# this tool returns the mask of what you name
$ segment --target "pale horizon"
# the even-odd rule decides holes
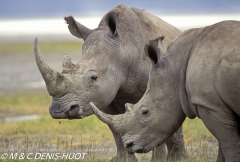
[[[43,39],[45,41],[47,40],[52,41],[56,41],[60,39],[73,40],[78,40],[70,34],[68,30],[67,25],[62,17],[59,18],[45,18],[39,19],[41,18],[31,19],[12,19],[8,20],[4,19],[0,19],[1,26],[0,27],[0,42],[4,43],[5,42],[10,42],[14,41],[18,42],[22,40],[23,41],[32,41],[34,37],[38,37]],[[182,15],[157,15],[162,19],[172,25],[176,27],[182,31],[193,28],[197,28],[206,26],[211,25],[218,22],[228,20],[236,20],[240,21],[240,14],[194,14],[192,15],[188,14]],[[102,17],[75,17],[76,20],[81,23],[87,27],[91,29],[97,28],[98,25]]]

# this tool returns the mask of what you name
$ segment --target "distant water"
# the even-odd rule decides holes
[[[39,40],[51,41],[72,40],[78,40],[70,34],[68,28],[68,26],[62,16],[58,18],[48,18],[39,19],[41,18],[35,19],[21,19],[1,20],[0,18],[0,43],[14,42],[25,41],[33,41],[35,37],[39,37]],[[75,18],[75,19],[91,29],[93,29],[97,27],[101,19],[101,17],[92,17],[88,18]]]
[[[40,116],[38,115],[32,114],[34,115],[23,115],[21,116],[7,117],[1,119],[0,117],[0,123],[13,122],[18,122],[28,120],[34,120],[40,118]]]
[[[67,25],[62,17],[57,18],[41,19],[18,19],[12,20],[0,19],[0,43],[6,42],[23,41],[33,40],[35,36],[47,40],[52,41],[64,39],[74,40],[75,38],[71,36],[68,30]],[[213,15],[215,14],[207,15],[193,15],[187,14],[189,15],[163,15],[159,17],[183,31],[187,29],[207,26],[224,20],[240,20],[240,14],[235,14]],[[89,28],[93,29],[97,27],[102,17],[75,17],[76,20],[84,25]]]

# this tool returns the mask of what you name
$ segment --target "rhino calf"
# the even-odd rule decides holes
[[[121,136],[124,146],[128,148],[129,152],[136,152],[140,150],[147,151],[151,150],[153,146],[158,145],[167,140],[182,124],[186,117],[193,118],[197,117],[201,118],[204,124],[217,139],[219,143],[219,152],[217,161],[236,162],[240,162],[240,63],[240,22],[236,21],[225,21],[203,28],[193,29],[186,31],[173,42],[168,48],[167,52],[162,51],[161,40],[155,41],[151,41],[146,47],[146,52],[152,63],[147,90],[139,102],[132,107],[129,107],[130,110],[124,114],[113,116],[105,114],[100,111],[91,103],[92,107],[95,113],[102,121],[107,123],[113,127]]]

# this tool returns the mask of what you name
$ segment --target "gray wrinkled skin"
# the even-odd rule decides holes
[[[165,54],[160,45],[157,47],[156,41],[152,41],[146,48],[148,55],[152,62],[152,66],[147,89],[141,100],[133,106],[127,105],[129,111],[124,114],[113,116],[102,113],[97,108],[92,105],[93,110],[99,118],[113,127],[121,136],[124,146],[128,148],[130,152],[149,151],[152,147],[160,144],[170,137],[182,124],[186,117],[192,118],[199,117],[212,134],[216,137],[219,142],[219,152],[217,161],[236,162],[240,161],[240,86],[240,22],[236,21],[225,21],[203,28],[194,29],[186,31],[173,42],[168,48]]]
[[[169,24],[145,11],[134,8],[129,8],[124,5],[119,5],[104,16],[97,29],[91,30],[74,20],[73,16],[65,17],[70,32],[75,36],[84,40],[82,51],[82,58],[79,63],[73,64],[68,56],[65,56],[63,62],[63,69],[62,73],[58,73],[46,65],[41,56],[37,46],[37,40],[35,43],[35,55],[37,64],[46,84],[49,93],[52,97],[52,103],[49,109],[51,116],[56,119],[80,119],[93,114],[93,112],[89,105],[90,101],[97,105],[100,109],[106,113],[114,115],[124,113],[125,109],[124,104],[128,102],[135,103],[142,97],[146,89],[148,80],[148,75],[151,63],[145,54],[144,47],[149,40],[155,38],[160,35],[164,35],[165,39],[163,46],[165,51],[171,40],[181,34],[179,30]],[[172,139],[167,142],[168,149],[172,152],[171,156],[185,156],[185,151],[181,128]],[[118,154],[120,158],[123,156],[124,148],[120,136],[110,127],[116,142]],[[173,144],[177,145],[177,150],[172,148]],[[132,153],[129,157],[135,159]],[[176,141],[181,141],[180,144]]]

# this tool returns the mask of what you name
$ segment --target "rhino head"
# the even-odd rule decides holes
[[[42,75],[47,87],[48,92],[52,97],[52,103],[49,109],[50,113],[53,118],[60,119],[67,118],[71,119],[76,118],[82,118],[93,113],[89,105],[89,99],[102,107],[106,106],[111,103],[119,87],[117,86],[119,79],[121,73],[120,73],[113,67],[109,64],[104,64],[103,60],[93,61],[96,59],[88,59],[82,64],[73,64],[68,56],[64,56],[63,63],[63,69],[62,73],[57,72],[49,67],[44,61],[42,57],[38,48],[38,42],[36,38],[35,43],[35,58],[39,69]],[[105,98],[100,98],[102,94],[106,94]]]
[[[106,114],[102,112],[91,102],[90,104],[94,112],[98,118],[107,124],[112,126],[116,132],[120,134],[123,143],[125,147],[127,147],[130,153],[136,152],[140,153],[143,152],[147,152],[153,149],[153,147],[161,144],[173,134],[181,125],[185,118],[185,114],[183,112],[180,107],[180,103],[178,95],[178,90],[176,82],[178,81],[175,76],[175,74],[171,73],[171,63],[164,57],[172,57],[167,54],[169,53],[164,53],[161,47],[162,38],[152,41],[150,41],[148,45],[145,46],[146,53],[152,62],[152,66],[150,71],[148,84],[147,89],[144,95],[139,102],[134,105],[128,104],[125,105],[127,111],[123,114],[117,115],[112,115]]]
[[[40,71],[46,84],[48,92],[52,97],[52,103],[49,109],[50,113],[53,118],[64,118],[73,119],[82,118],[94,114],[89,104],[90,101],[95,103],[100,109],[103,109],[109,105],[110,105],[117,95],[123,96],[119,90],[122,87],[126,86],[126,79],[130,79],[134,77],[128,69],[130,66],[134,68],[135,64],[130,64],[131,60],[130,57],[132,53],[137,53],[142,46],[144,46],[145,42],[143,35],[139,35],[141,28],[140,22],[132,10],[122,5],[105,15],[96,29],[91,30],[74,20],[74,18],[70,16],[65,18],[65,19],[69,25],[69,31],[75,36],[84,40],[84,43],[82,49],[82,58],[80,62],[76,64],[73,64],[68,56],[65,56],[63,62],[63,71],[60,73],[53,70],[44,62],[38,48],[38,43],[35,39],[35,58]],[[119,13],[121,8],[126,8],[126,12]],[[137,62],[135,66],[139,66]],[[131,77],[125,77],[129,75]]]

